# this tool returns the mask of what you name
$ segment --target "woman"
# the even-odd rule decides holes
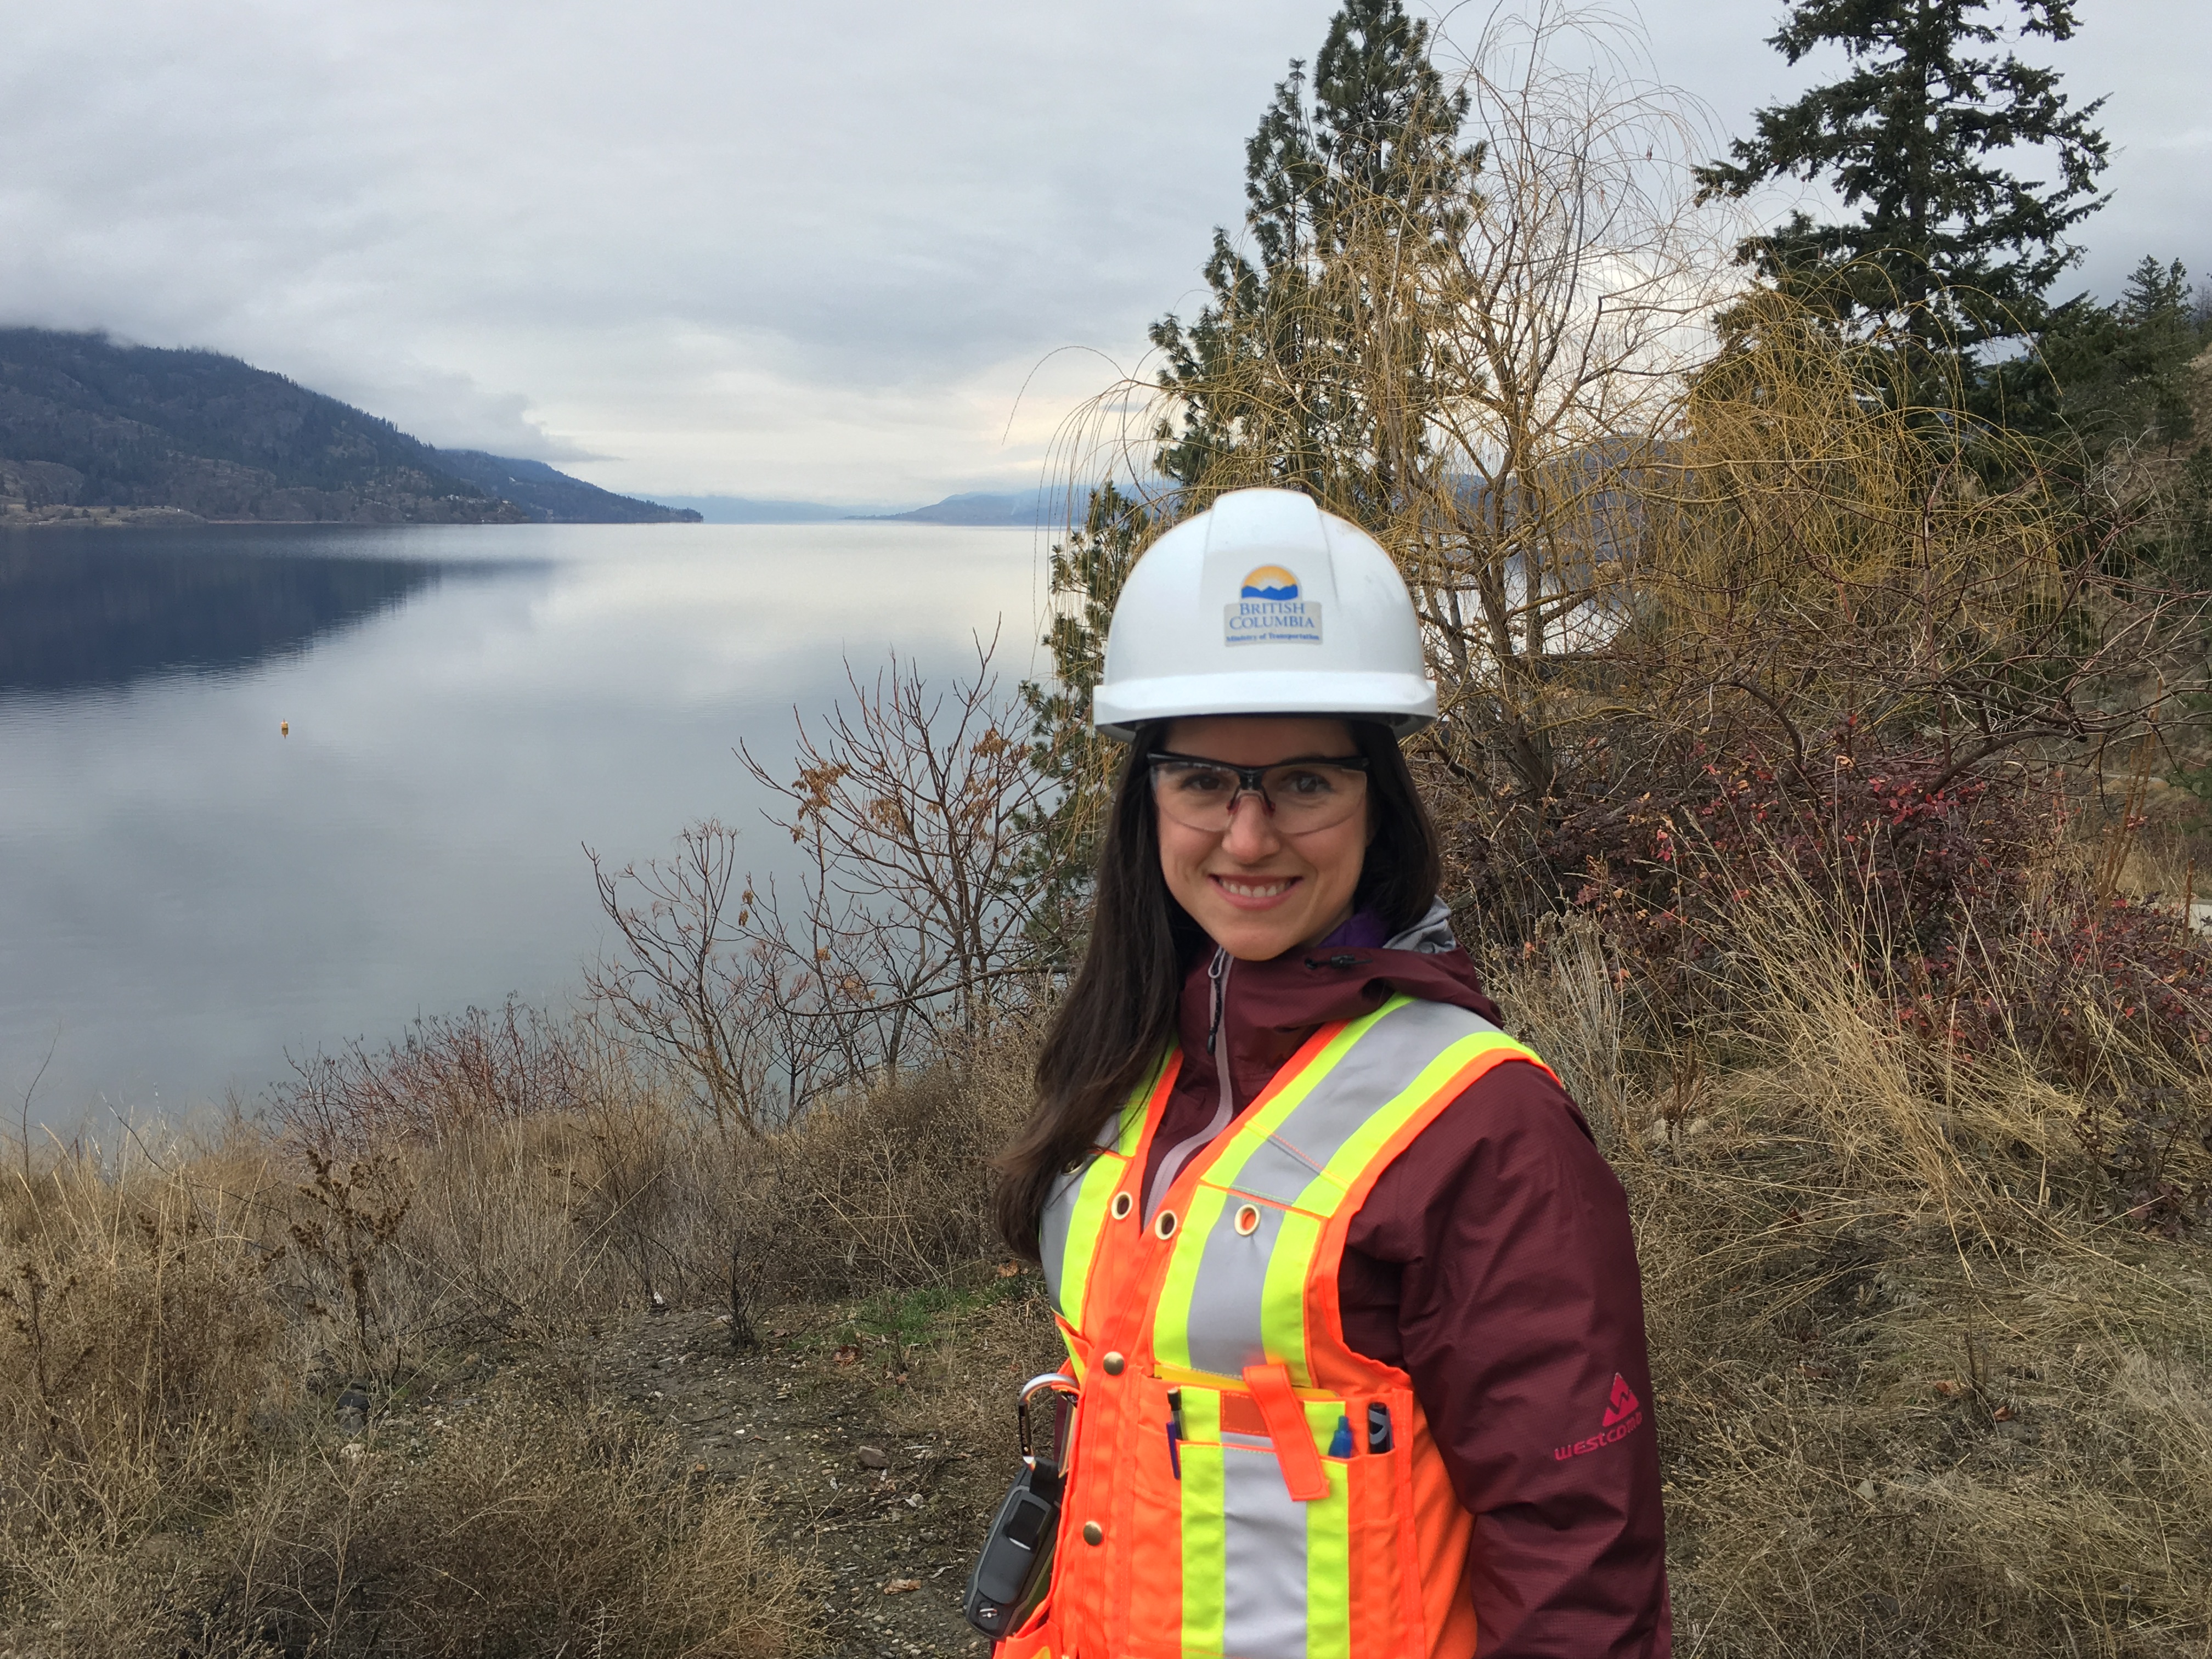
[[[1411,603],[1386,553],[1366,535],[1289,491],[1236,491],[1162,538],[1134,568],[1115,614],[1094,719],[1131,746],[1104,840],[1089,950],[1038,1062],[1039,1108],[1001,1163],[1000,1224],[1016,1249],[1043,1264],[1080,1390],[1048,1595],[1002,1653],[1110,1659],[1667,1655],[1670,1650],[1658,1477],[1638,1273],[1623,1193],[1554,1076],[1501,1025],[1439,903],[1437,840],[1396,745],[1436,715]]]

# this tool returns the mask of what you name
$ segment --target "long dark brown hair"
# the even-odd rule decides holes
[[[1025,1127],[997,1158],[996,1220],[1014,1252],[1034,1261],[1038,1256],[1041,1211],[1053,1179],[1086,1152],[1108,1120],[1175,1038],[1182,981],[1206,935],[1168,890],[1161,870],[1152,793],[1146,764],[1166,722],[1140,727],[1118,779],[1100,852],[1092,921],[1084,960],[1050,1024],[1035,1071],[1038,1103]],[[1442,877],[1438,837],[1394,737],[1379,723],[1349,721],[1358,747],[1369,761],[1371,836],[1353,901],[1397,932],[1417,921],[1434,900]]]

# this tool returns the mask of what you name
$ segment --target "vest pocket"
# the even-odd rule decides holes
[[[1396,1517],[1388,1496],[1397,1482],[1397,1457],[1364,1450],[1366,1401],[1301,1396],[1296,1404],[1312,1450],[1327,1478],[1325,1495],[1293,1498],[1261,1406],[1248,1389],[1185,1385],[1171,1391],[1180,1478],[1175,1480],[1181,1628],[1170,1651],[1221,1654],[1238,1659],[1309,1659],[1351,1652],[1354,1601],[1383,1604],[1383,1628],[1395,1629]],[[1355,1533],[1386,1528],[1383,1550],[1367,1540],[1363,1566],[1355,1567]],[[1378,1554],[1389,1589],[1373,1583]]]

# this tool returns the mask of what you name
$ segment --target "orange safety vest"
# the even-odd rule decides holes
[[[1096,1149],[1053,1187],[1042,1215],[1043,1264],[1080,1392],[1049,1590],[1037,1613],[998,1646],[1002,1659],[1454,1659],[1475,1652],[1474,1613],[1463,1583],[1473,1520],[1457,1501],[1407,1373],[1357,1353],[1345,1340],[1338,1303],[1338,1268],[1349,1227],[1376,1180],[1449,1102],[1495,1064],[1540,1059],[1471,1011],[1397,995],[1367,1017],[1318,1029],[1229,1127],[1180,1173],[1147,1223],[1140,1192],[1150,1147],[1181,1061],[1172,1052],[1107,1127]]]

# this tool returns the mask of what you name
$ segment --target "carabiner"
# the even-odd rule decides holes
[[[1048,1390],[1073,1403],[1080,1393],[1075,1379],[1063,1371],[1036,1376],[1022,1387],[1018,1403],[1018,1433],[1020,1453],[1024,1464],[1034,1470],[1037,1466],[1031,1431],[1030,1401],[1037,1393]],[[1052,1473],[1058,1474],[1065,1457],[1065,1429],[1070,1413],[1055,1406]]]

